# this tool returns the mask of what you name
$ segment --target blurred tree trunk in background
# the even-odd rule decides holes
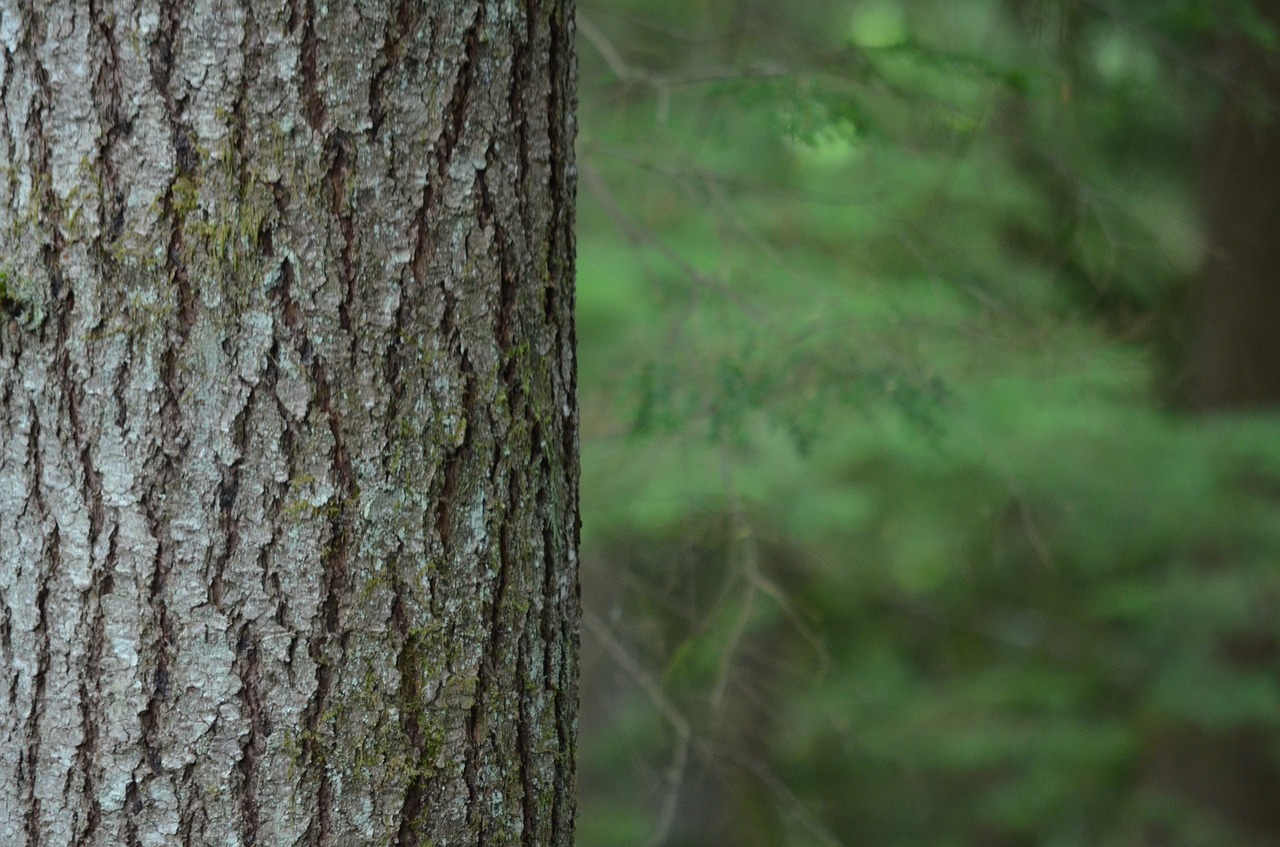
[[[1280,402],[1280,56],[1239,33],[1216,47],[1218,72],[1230,85],[1202,140],[1199,169],[1207,251],[1190,316],[1190,402],[1204,411],[1272,406]],[[1146,750],[1144,769],[1149,784],[1187,800],[1242,832],[1271,843],[1280,838],[1280,771],[1273,750],[1273,731],[1264,725],[1221,728],[1179,723],[1158,727]],[[1264,629],[1251,630],[1247,621],[1239,621],[1236,635],[1217,647],[1219,662],[1243,672],[1266,673],[1278,656],[1276,640]],[[1280,28],[1280,4],[1266,0],[1253,4],[1267,25]],[[1158,845],[1170,840],[1171,832],[1152,832],[1146,843]],[[1222,562],[1204,560],[1206,570],[1221,568]]]
[[[1258,406],[1280,403],[1280,143],[1280,56],[1241,35],[1220,46],[1221,75],[1233,84],[1204,139],[1201,165],[1207,245],[1207,256],[1193,317],[1192,394],[1195,404],[1207,408]],[[1265,22],[1274,28],[1280,26],[1280,10],[1273,0],[1254,4]]]
[[[0,843],[8,845],[567,845],[572,844],[576,691],[577,421],[573,340],[574,53],[571,0],[506,4],[467,0],[416,2],[0,0],[0,161],[4,161],[0,272]]]

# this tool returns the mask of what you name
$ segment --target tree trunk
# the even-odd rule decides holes
[[[1200,162],[1208,252],[1193,313],[1193,343],[1190,358],[1192,400],[1206,410],[1275,406],[1280,403],[1280,275],[1280,126],[1280,63],[1272,52],[1238,35],[1218,49],[1223,72],[1240,89],[1226,92],[1226,100],[1209,129]],[[1253,4],[1259,17],[1273,27],[1280,27],[1280,3],[1268,0]]]
[[[572,838],[577,626],[577,434],[572,317],[574,76],[572,0],[318,0],[0,0],[0,307],[0,843],[7,845],[570,845]]]

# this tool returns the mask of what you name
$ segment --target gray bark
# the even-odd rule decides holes
[[[570,845],[572,838],[577,628],[577,433],[572,316],[574,73],[570,0],[0,0],[0,785],[0,845]]]

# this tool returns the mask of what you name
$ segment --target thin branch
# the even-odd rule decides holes
[[[637,79],[640,75],[630,68],[621,55],[604,33],[597,27],[579,10],[576,20],[577,29],[597,51],[601,57],[618,78],[625,80]]]
[[[585,162],[579,162],[579,169],[587,188],[618,228],[635,244],[641,244],[652,248],[663,258],[675,266],[680,273],[689,280],[722,296],[736,304],[747,314],[756,319],[762,319],[762,315],[728,286],[696,269],[682,258],[678,253],[656,237],[651,230],[630,216],[614,197],[595,168]]]
[[[654,679],[613,635],[608,626],[594,612],[586,611],[583,614],[583,623],[593,636],[599,639],[602,647],[624,672],[633,679],[676,732],[680,738],[692,737],[691,724],[669,699]]]
[[[607,35],[579,10],[577,21],[578,30],[597,52],[615,75],[622,81],[648,84],[663,92],[672,87],[752,79],[765,79],[796,76],[796,72],[779,63],[763,62],[743,67],[719,66],[695,68],[679,74],[661,74],[633,66],[627,62]]]
[[[655,831],[647,841],[645,847],[658,847],[667,841],[674,824],[691,748],[694,739],[691,724],[668,698],[652,675],[646,672],[639,663],[613,635],[608,626],[594,613],[588,611],[583,613],[583,623],[591,634],[598,639],[605,651],[615,662],[641,689],[658,711],[665,717],[677,734],[676,750],[667,773],[667,786]]]

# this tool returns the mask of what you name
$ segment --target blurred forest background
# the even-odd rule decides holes
[[[584,602],[579,838],[582,846],[1257,847],[1280,844],[1280,224],[1280,4],[1272,0],[685,0],[580,0],[579,325],[583,434]]]

